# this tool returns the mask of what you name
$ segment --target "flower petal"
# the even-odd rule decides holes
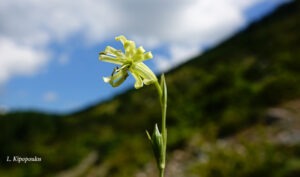
[[[143,83],[146,85],[150,85],[154,83],[154,81],[149,79],[143,79]]]
[[[124,58],[125,56],[122,52],[121,50],[118,50],[110,46],[107,46],[105,50],[105,53],[108,53],[113,55],[117,57]]]
[[[127,40],[124,45],[124,48],[126,57],[130,57],[129,58],[133,57],[136,51],[136,46],[134,41],[128,40]]]
[[[131,73],[135,79],[136,81],[134,85],[135,88],[138,89],[142,87],[143,87],[143,82],[141,78],[137,73],[133,72],[131,72]]]
[[[150,59],[154,57],[153,56],[151,52],[148,52],[144,54],[144,60]]]
[[[128,76],[127,69],[119,70],[115,68],[111,76],[109,77],[103,77],[104,82],[108,83],[113,87],[117,87],[123,83],[126,79]]]
[[[122,59],[111,56],[108,55],[104,53],[100,53],[99,56],[99,60],[103,60],[102,61],[111,63],[121,65],[126,61],[124,60],[122,60]]]
[[[144,60],[144,53],[145,51],[143,47],[141,46],[138,48],[137,48],[135,53],[133,57],[132,57],[134,62],[139,62]]]
[[[152,84],[152,83],[157,81],[157,77],[156,76],[144,63],[140,62],[141,63],[137,63],[133,66],[131,70],[132,70],[142,77],[143,78],[143,82],[147,85]]]
[[[151,52],[141,53],[140,52],[138,49],[133,58],[135,62],[140,62],[153,58],[153,56]]]
[[[145,50],[141,45],[140,47],[138,47],[136,52],[138,53],[136,54],[142,54],[146,51]]]
[[[103,77],[103,79],[105,83],[109,83],[111,81],[111,77]]]
[[[122,44],[124,45],[127,40],[125,36],[121,35],[114,38],[116,39],[114,40],[121,41]]]

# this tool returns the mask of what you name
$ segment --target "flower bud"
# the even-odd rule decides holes
[[[152,136],[150,137],[149,133],[146,131],[148,137],[151,142],[154,155],[156,159],[157,165],[159,169],[164,169],[165,167],[165,162],[163,160],[164,152],[163,143],[163,138],[160,132],[159,131],[157,124],[155,124],[155,127]]]

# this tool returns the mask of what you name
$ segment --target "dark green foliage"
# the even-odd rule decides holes
[[[191,165],[189,167],[185,173],[190,176],[199,175],[206,177],[220,177],[239,176],[246,177],[261,176],[268,177],[291,176],[295,177],[299,174],[300,164],[300,158],[295,156],[291,156],[298,147],[286,147],[276,146],[265,141],[261,141],[253,143],[246,140],[241,141],[243,142],[234,145],[226,144],[221,145],[214,144],[208,149],[202,150],[208,154],[209,159],[200,156],[200,160],[197,161]]]
[[[300,1],[295,1],[284,6],[268,17],[252,25],[248,28],[217,47],[165,74],[168,88],[168,109],[167,113],[168,135],[168,148],[171,153],[174,149],[183,148],[188,144],[192,135],[202,133],[208,141],[213,141],[217,138],[231,136],[242,130],[262,121],[265,109],[300,97]],[[70,115],[54,115],[32,112],[18,112],[0,116],[0,163],[0,176],[14,176],[18,177],[33,176],[50,176],[62,170],[70,168],[77,164],[92,150],[98,150],[99,158],[95,165],[108,163],[109,176],[131,176],[138,170],[142,170],[146,162],[153,161],[150,145],[146,137],[145,130],[152,130],[155,123],[160,123],[160,107],[155,88],[150,86],[137,90],[131,90],[110,100]],[[226,176],[245,177],[251,176],[264,177],[271,176],[280,177],[287,176],[291,177],[299,175],[300,159],[299,147],[278,146],[266,143],[260,144],[244,143],[244,147],[247,153],[243,157],[232,149],[223,150],[216,147],[208,153],[213,159],[209,164],[195,163],[186,169],[186,174],[220,177]],[[13,165],[5,163],[6,155],[39,156],[43,157],[43,162],[32,165]]]

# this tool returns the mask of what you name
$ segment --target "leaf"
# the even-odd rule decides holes
[[[161,101],[163,105],[164,104],[166,107],[167,103],[167,87],[164,74],[161,75],[161,80],[160,84],[162,91]]]

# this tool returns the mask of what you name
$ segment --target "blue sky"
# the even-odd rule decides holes
[[[136,41],[137,45],[142,45],[147,51],[151,50],[155,58],[145,63],[157,73],[170,69],[192,57],[219,43],[245,27],[254,20],[258,19],[272,11],[287,0],[250,0],[246,1],[234,0],[168,0],[164,1],[154,0],[132,0],[114,1],[104,0],[100,1],[86,0],[71,1],[47,0],[43,1],[27,0],[16,0],[6,1],[0,0],[0,109],[2,113],[7,111],[32,109],[45,111],[66,113],[74,111],[110,98],[115,95],[133,87],[134,80],[130,77],[119,88],[113,88],[102,81],[102,77],[110,75],[114,66],[110,64],[98,61],[98,53],[108,45],[118,48],[123,47],[113,39],[116,35],[123,34]]]

